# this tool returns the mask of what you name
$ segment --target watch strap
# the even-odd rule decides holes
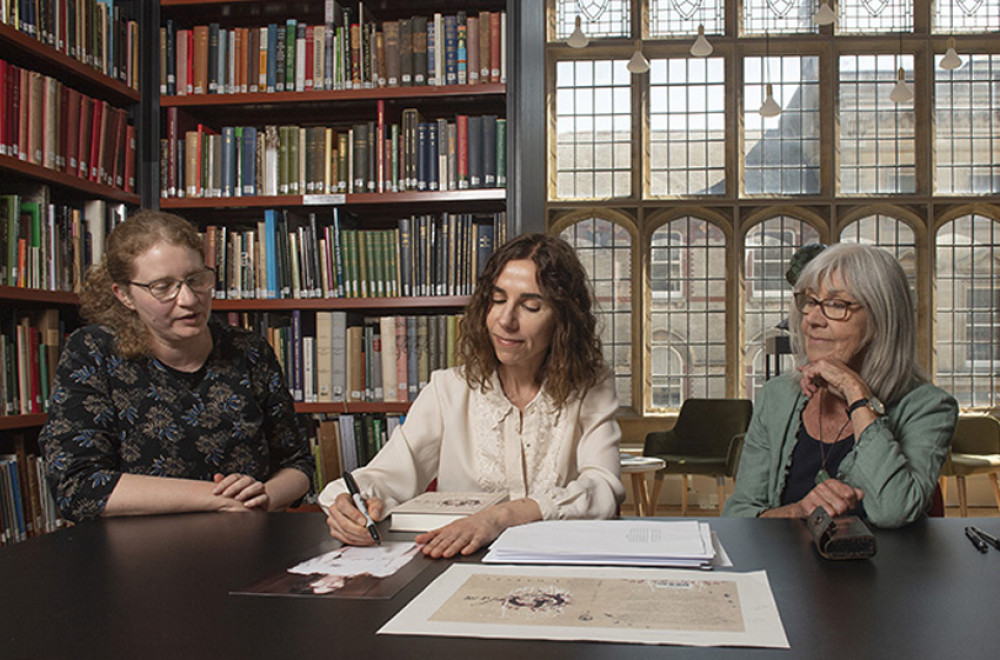
[[[870,399],[866,398],[862,398],[853,402],[848,406],[847,411],[848,417],[857,409],[868,405]]]

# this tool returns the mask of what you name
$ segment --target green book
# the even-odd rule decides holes
[[[507,120],[503,118],[498,118],[496,125],[496,187],[501,188],[506,188],[506,170]]]
[[[299,143],[300,132],[298,126],[289,126],[287,133],[289,145],[288,154],[288,194],[302,194],[306,191],[299,190],[299,150],[301,146]]]
[[[279,134],[278,161],[278,190],[279,194],[289,194],[288,178],[289,164],[289,154],[290,142],[288,132],[288,126],[280,126],[278,130]]]
[[[297,20],[293,18],[289,18],[286,23],[285,56],[285,91],[301,91],[296,89],[295,85],[296,73],[295,69],[296,55]]]
[[[359,293],[360,297],[369,297],[371,294],[368,284],[369,280],[369,268],[367,246],[368,240],[368,232],[360,230],[356,232],[357,243],[356,256],[357,254],[358,273]]]

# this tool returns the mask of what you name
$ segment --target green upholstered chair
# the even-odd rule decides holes
[[[735,477],[742,448],[742,442],[752,414],[752,401],[745,399],[702,399],[690,398],[683,403],[673,429],[647,433],[643,454],[663,459],[667,466],[656,473],[653,493],[651,497],[651,514],[654,516],[665,474],[682,474],[682,515],[686,515],[687,505],[688,475],[695,474],[716,477],[720,512],[725,500],[725,477]]]
[[[958,485],[960,512],[961,517],[966,517],[968,513],[967,494],[965,477],[977,474],[987,474],[990,480],[997,505],[1000,509],[1000,487],[997,474],[1000,473],[1000,420],[988,415],[980,416],[960,416],[957,422],[949,454],[943,465],[939,482],[943,495],[946,495],[947,477],[954,476]]]

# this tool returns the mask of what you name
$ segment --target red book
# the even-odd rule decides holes
[[[68,149],[70,129],[70,125],[75,125],[76,121],[75,114],[70,114],[68,110],[69,100],[72,90],[64,85],[60,85],[61,95],[59,121],[60,126],[57,150],[57,162],[56,167],[61,171],[66,171],[68,167]]]
[[[77,152],[78,154],[77,160],[78,168],[76,173],[79,178],[89,178],[90,166],[90,157],[92,117],[93,109],[95,104],[94,100],[87,96],[80,94],[80,113],[79,118]]]
[[[109,184],[119,189],[123,189],[124,183],[124,160],[126,136],[127,117],[126,112],[122,109],[117,108],[113,111],[117,119],[114,123],[114,146],[112,152],[112,161],[109,166],[110,176]]]
[[[489,83],[500,83],[501,64],[500,61],[501,52],[500,15],[500,11],[494,11],[490,13],[490,76]]]
[[[468,116],[460,114],[456,116],[456,146],[457,168],[457,181],[459,189],[469,189],[468,162]]]
[[[187,56],[186,65],[187,69],[186,74],[186,94],[194,94],[194,41],[193,31],[188,31],[188,37],[186,42],[187,52]]]
[[[313,76],[315,63],[314,62],[314,26],[307,24],[305,32],[305,75],[304,90],[312,90],[314,86]]]
[[[126,135],[124,159],[124,178],[123,187],[126,192],[135,192],[135,164],[136,142],[136,134],[134,126],[126,124]]]
[[[7,155],[14,158],[18,157],[17,149],[19,134],[19,90],[20,70],[16,65],[8,64],[7,85],[6,90],[7,94],[5,103],[8,103]]]
[[[28,112],[30,105],[29,97],[30,95],[30,82],[29,84],[30,72],[23,68],[19,70],[17,89],[14,91],[17,95],[16,102],[19,102],[18,113],[18,130],[17,157],[22,160],[28,160],[29,137],[29,131]]]
[[[99,181],[100,169],[100,157],[101,153],[103,117],[107,102],[94,100],[92,111],[92,120],[90,132],[90,149],[88,159],[89,171],[86,177],[93,181]]]
[[[66,121],[66,137],[64,149],[64,171],[77,177],[79,168],[78,158],[79,148],[79,133],[81,102],[81,94],[70,87],[63,87],[67,92],[67,98],[64,110],[64,117]]]

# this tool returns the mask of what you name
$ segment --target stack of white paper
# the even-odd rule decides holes
[[[507,528],[493,544],[483,561],[493,563],[579,564],[601,565],[654,566],[693,568],[710,568],[716,556],[709,524],[695,520],[685,521],[648,520],[629,520],[577,521],[545,521]]]

